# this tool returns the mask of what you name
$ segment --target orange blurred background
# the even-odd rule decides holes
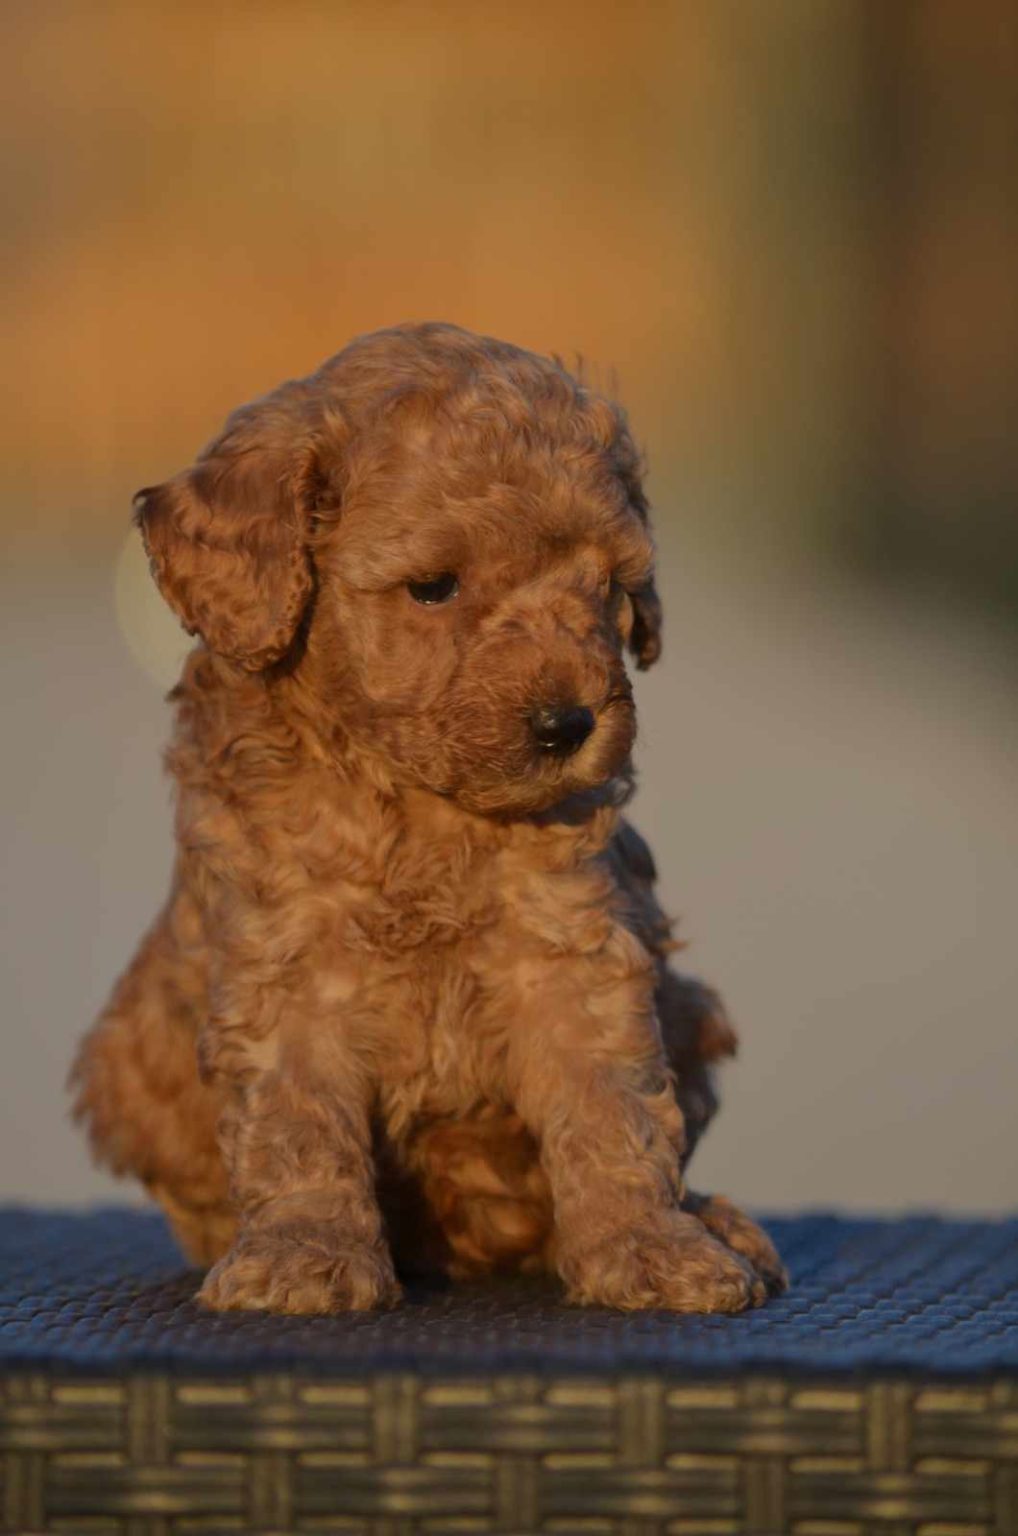
[[[747,1038],[724,1116],[703,1151],[704,1178],[760,1204],[1003,1206],[1014,1198],[1013,1041],[1018,975],[1011,924],[1018,894],[1014,689],[1018,647],[1018,13],[1009,0],[767,0],[478,3],[42,0],[5,7],[8,240],[4,250],[3,566],[5,882],[3,1188],[10,1194],[68,1200],[108,1193],[65,1123],[60,1079],[72,1047],[162,896],[169,856],[168,810],[157,761],[181,639],[155,599],[127,524],[131,492],[182,467],[235,404],[317,364],[354,334],[403,319],[443,318],[573,358],[624,399],[648,452],[669,624],[667,660],[641,687],[644,734],[636,818],[655,842],[671,907],[686,914],[692,961],[727,992]]]

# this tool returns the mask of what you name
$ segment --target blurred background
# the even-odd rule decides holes
[[[770,1210],[807,1205],[1004,1209],[1017,1201],[1018,939],[1018,10],[1010,0],[673,0],[495,5],[395,0],[10,1],[3,9],[6,220],[1,301],[6,348],[0,529],[3,915],[0,1196],[62,1202],[136,1197],[94,1173],[65,1115],[63,1080],[72,1050],[162,899],[170,866],[170,808],[158,761],[170,718],[163,699],[186,645],[156,597],[128,524],[131,492],[184,466],[234,405],[316,365],[354,334],[405,319],[442,318],[587,363],[625,402],[650,462],[668,628],[665,661],[639,685],[643,730],[635,819],[652,841],[693,968],[720,985],[744,1034],[723,1114],[698,1157],[697,1182]]]

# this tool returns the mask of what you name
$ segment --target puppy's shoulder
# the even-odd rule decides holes
[[[658,872],[651,850],[647,842],[631,823],[621,817],[606,850],[606,856],[624,885],[636,882],[646,885],[652,885],[657,881]]]

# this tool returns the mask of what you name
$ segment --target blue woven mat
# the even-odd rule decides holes
[[[1018,1221],[951,1221],[922,1217],[894,1221],[843,1219],[823,1214],[768,1222],[793,1275],[791,1294],[741,1317],[678,1317],[663,1313],[626,1314],[566,1306],[551,1285],[512,1282],[453,1289],[415,1289],[396,1312],[306,1319],[249,1314],[209,1315],[193,1303],[199,1275],[184,1266],[159,1216],[120,1210],[81,1215],[13,1209],[0,1213],[0,1369],[112,1375],[141,1371],[208,1376],[282,1370],[343,1377],[398,1371],[447,1376],[513,1371],[606,1374],[646,1370],[677,1376],[765,1374],[799,1377],[910,1375],[930,1377],[1018,1374]]]

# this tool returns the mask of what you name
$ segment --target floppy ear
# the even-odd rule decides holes
[[[627,593],[632,612],[632,622],[626,641],[639,670],[645,670],[660,657],[662,646],[662,607],[652,575],[640,587],[629,588]],[[642,485],[642,463],[625,423],[625,417],[619,406],[615,408],[622,430],[615,445],[617,471],[626,489],[630,506],[649,533],[650,507]]]
[[[644,670],[654,663],[661,654],[662,606],[652,578],[641,587],[628,593],[633,612],[633,622],[629,637],[629,646],[640,670]]]
[[[192,468],[163,485],[138,491],[134,510],[158,588],[191,634],[199,634],[209,648],[255,671],[279,659],[290,646],[314,585],[308,549],[309,522],[314,503],[316,473],[313,440],[302,398],[285,385],[281,391],[232,414],[222,435],[204,450]]]

